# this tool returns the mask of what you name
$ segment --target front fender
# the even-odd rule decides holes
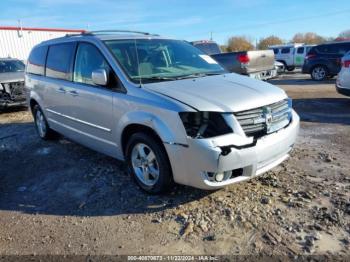
[[[158,135],[164,143],[170,143],[187,144],[186,136],[186,132],[180,119],[177,112],[171,111],[164,112],[161,114],[158,113],[157,115],[150,112],[136,111],[132,111],[134,112],[129,112],[124,115],[123,116],[118,123],[116,130],[117,130],[117,134],[116,134],[119,139],[119,143],[121,146],[122,133],[124,129],[128,126],[132,124],[137,124],[146,126],[154,130]],[[167,122],[161,120],[166,118]],[[158,115],[162,116],[161,119]]]

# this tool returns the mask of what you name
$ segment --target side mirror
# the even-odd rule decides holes
[[[97,69],[92,72],[92,80],[94,84],[102,86],[106,86],[108,83],[108,75],[106,70],[104,69]]]

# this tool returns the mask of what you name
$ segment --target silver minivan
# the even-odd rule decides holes
[[[203,189],[216,189],[257,176],[276,166],[286,159],[296,139],[299,128],[299,118],[292,108],[292,103],[284,91],[270,84],[232,73],[227,72],[213,59],[185,41],[171,39],[146,33],[113,31],[100,31],[68,36],[44,42],[34,47],[29,57],[26,69],[25,81],[28,102],[34,117],[37,131],[41,139],[49,139],[57,132],[83,145],[121,160],[127,160],[129,171],[141,188],[150,193],[157,193],[167,190],[174,182]]]

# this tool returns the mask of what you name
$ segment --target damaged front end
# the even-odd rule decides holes
[[[21,81],[5,82],[0,83],[0,108],[5,108],[11,106],[22,106],[26,104],[25,93],[24,84],[24,80],[19,80]]]
[[[179,112],[187,137],[187,147],[166,145],[173,168],[174,179],[177,183],[189,185],[204,189],[216,189],[234,183],[243,181],[264,173],[279,164],[286,159],[296,139],[299,128],[299,117],[292,109],[290,100],[286,99],[273,104],[244,111],[231,113],[221,112]],[[187,161],[194,164],[184,165]]]

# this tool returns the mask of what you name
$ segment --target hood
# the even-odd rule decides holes
[[[223,74],[225,75],[210,76],[191,79],[185,79],[177,81],[172,81],[153,83],[143,85],[142,87],[167,96],[182,102],[200,111],[233,112],[237,112],[255,108],[274,103],[287,98],[286,93],[281,89],[275,86],[265,82],[236,74]]]
[[[9,72],[7,73],[0,73],[0,82],[2,83],[11,82],[24,81],[24,72]]]

